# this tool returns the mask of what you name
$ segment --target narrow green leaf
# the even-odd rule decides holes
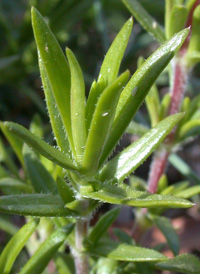
[[[187,188],[190,184],[188,181],[183,181],[173,184],[174,188],[172,192],[172,195],[176,196],[176,194],[183,190]]]
[[[72,162],[67,154],[65,154],[49,145],[42,140],[32,134],[32,133],[22,126],[11,122],[4,122],[4,126],[19,137],[29,146],[50,160],[67,169],[76,170],[76,168]]]
[[[137,123],[135,121],[131,121],[131,122],[126,130],[127,133],[135,135],[139,135],[140,136],[146,133],[148,132],[146,131],[150,130],[145,126],[141,125],[143,124]]]
[[[195,9],[193,15],[192,28],[192,32],[188,49],[188,54],[192,53],[193,52],[200,52],[200,36],[199,32],[200,16],[200,6],[198,5]]]
[[[101,217],[92,229],[89,234],[86,240],[89,244],[95,245],[101,238],[108,229],[110,226],[115,220],[119,214],[120,212],[120,208],[118,207],[115,208],[109,211]]]
[[[114,228],[114,233],[120,241],[124,243],[129,244],[135,245],[134,239],[128,234],[124,231],[123,230],[118,228]]]
[[[158,187],[157,192],[158,194],[162,192],[164,189],[168,187],[168,180],[166,175],[164,173],[160,178],[158,183]]]
[[[169,31],[167,39],[168,39],[174,35],[176,33],[180,31],[184,28],[188,14],[188,11],[186,7],[182,5],[174,5],[171,11],[169,22]],[[178,21],[177,19],[178,17]]]
[[[182,138],[187,137],[187,134],[192,130],[197,127],[200,127],[200,120],[199,120],[193,119],[195,120],[191,120],[185,123],[179,130],[178,134],[178,138]]]
[[[3,177],[5,178],[0,179],[0,189],[4,192],[2,193],[11,194],[19,194],[23,192],[28,193],[32,192],[33,190],[31,186],[26,184],[25,183],[20,181],[17,179],[9,177]]]
[[[115,260],[110,259],[106,258],[99,258],[97,262],[90,273],[91,274],[97,274],[110,273],[114,274],[115,273],[119,273],[121,272],[116,271],[118,264],[119,263]]]
[[[178,192],[179,193],[174,194],[174,196],[187,199],[193,197],[195,195],[199,194],[200,192],[200,186],[195,186],[188,188]]]
[[[161,270],[169,270],[169,271],[182,273],[189,274],[199,274],[200,272],[200,263],[198,259],[194,255],[188,254],[182,254],[172,259],[167,260],[164,262],[160,262],[156,264],[156,267]]]
[[[159,115],[160,105],[160,101],[156,84],[154,84],[150,90],[148,94],[145,99],[146,104],[147,108],[150,118],[151,122],[151,126],[153,127],[157,125],[159,121]]]
[[[182,160],[179,156],[175,154],[171,154],[169,157],[169,161],[179,172],[185,176],[190,180],[194,181],[196,184],[200,184],[200,179],[198,175]]]
[[[75,198],[74,197],[75,195],[72,189],[69,185],[64,179],[59,176],[57,178],[57,184],[59,192],[60,195],[64,203],[68,203],[72,202]]]
[[[58,192],[56,185],[56,183],[53,179],[51,175],[42,164],[36,154],[25,144],[23,150],[24,160],[25,166],[25,170],[28,176],[35,191],[35,192],[40,193],[50,193],[57,194]]]
[[[23,141],[17,137],[17,136],[10,133],[10,131],[6,128],[2,122],[0,122],[0,127],[2,131],[12,147],[16,154],[19,160],[23,167],[24,164],[22,152]]]
[[[10,221],[6,219],[5,219],[2,217],[0,217],[0,229],[13,236],[15,234],[16,234],[19,228]]]
[[[85,114],[85,87],[83,75],[80,67],[78,62],[76,58],[70,49],[66,49],[66,52],[69,63],[71,75],[71,120],[72,136],[76,155],[79,162],[80,162],[81,164],[84,151],[86,139],[86,135]]]
[[[65,208],[65,205],[60,197],[50,194],[25,194],[23,195],[15,195],[1,196],[0,199],[0,211],[7,214],[15,214],[27,216],[50,217],[57,217],[61,216],[70,217],[74,217],[75,215],[74,213]]]
[[[161,120],[165,118],[167,116],[170,105],[171,100],[171,96],[168,92],[163,98],[161,102],[159,114],[159,120]]]
[[[86,144],[84,157],[83,162],[83,168],[86,172],[91,173],[95,172],[98,166],[99,160],[101,156],[105,143],[109,136],[117,105],[119,97],[123,87],[128,80],[129,76],[129,72],[127,71],[120,76],[110,85],[106,88],[98,100],[97,104],[91,124]]]
[[[130,35],[132,30],[133,22],[132,18],[127,21],[118,34],[111,45],[105,57],[99,74],[98,81],[94,81],[91,87],[88,98],[86,107],[87,129],[89,129],[92,118],[94,113],[95,107],[99,97],[106,87],[112,83],[117,77],[118,75],[119,69],[124,53],[127,46]]]
[[[174,254],[174,255],[178,255],[180,249],[180,245],[179,238],[169,219],[165,217],[157,216],[152,216],[153,221],[158,228],[163,234],[167,240],[168,244],[170,248]]]
[[[124,25],[114,40],[107,53],[102,64],[98,79],[98,83],[103,77],[106,83],[106,86],[110,84],[117,78],[121,61],[128,43],[129,38],[132,30],[133,24],[133,18],[130,18]]]
[[[9,173],[7,171],[1,164],[0,162],[0,180],[2,178],[9,177]],[[1,163],[1,159],[0,161]]]
[[[6,274],[10,273],[12,266],[20,252],[23,248],[30,236],[32,235],[36,228],[39,222],[39,220],[38,219],[34,219],[25,225],[13,236],[4,249],[1,254],[0,261],[0,273],[2,273]]]
[[[43,244],[41,244],[39,248],[34,254],[28,261],[19,273],[20,274],[31,274],[42,273],[51,259],[53,258],[59,248],[64,242],[72,231],[74,227],[74,224],[70,224],[66,226],[59,229],[52,234],[50,236]]]
[[[35,114],[32,121],[31,122],[30,127],[30,131],[35,135],[41,138],[44,137],[44,131],[43,127],[42,120],[39,114]]]
[[[60,274],[71,274],[75,273],[75,269],[73,257],[67,254],[63,253],[57,252],[55,256],[54,255],[54,260],[56,264],[56,267],[59,273]]]
[[[65,129],[61,118],[59,109],[55,100],[52,88],[44,65],[39,54],[39,65],[42,82],[45,95],[45,98],[48,111],[51,124],[55,139],[57,144],[61,150],[62,151],[70,154],[70,149],[68,141],[67,134]]]
[[[145,30],[151,34],[159,43],[163,43],[165,40],[165,35],[163,27],[147,12],[137,0],[122,0],[122,2],[126,5],[127,9],[131,12],[136,19],[142,26]]]
[[[170,40],[164,44],[159,48],[146,60],[142,66],[140,66],[121,93],[117,109],[110,136],[107,142],[103,153],[101,157],[100,164],[104,162],[123,134],[147,94],[152,85],[155,81],[164,68],[165,68],[176,52],[180,47],[188,34],[189,30],[186,29],[173,36]]]
[[[103,181],[115,178],[120,181],[124,180],[127,176],[137,168],[155,149],[169,133],[175,125],[177,123],[178,123],[183,116],[182,114],[177,114],[168,117],[162,121],[155,127],[142,136],[140,139],[133,143],[124,150],[105,165],[100,172],[100,180]]]
[[[68,64],[66,59],[56,39],[43,18],[39,12],[34,8],[32,8],[32,24],[35,38],[37,46],[39,53],[39,57],[40,61],[45,68],[47,76],[51,86],[61,117],[69,138],[70,143],[73,149],[73,144],[71,134],[70,104],[70,72]]]
[[[83,197],[98,200],[102,202],[113,204],[120,204],[133,206],[138,207],[143,207],[154,208],[158,207],[169,208],[185,208],[192,207],[194,204],[189,201],[172,196],[153,194],[147,192],[134,190],[129,187],[122,184],[118,186],[107,184],[105,185],[101,185],[98,190],[90,193],[87,189],[85,192],[83,187],[81,190],[81,194]]]
[[[121,244],[109,241],[105,242],[101,242],[97,243],[93,246],[90,246],[86,252],[92,255],[101,256],[116,260],[123,261],[139,262],[143,262],[152,261],[153,262],[166,260],[167,258],[165,256],[158,252],[154,250],[149,249],[130,245],[126,244]]]

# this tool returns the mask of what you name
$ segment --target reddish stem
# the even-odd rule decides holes
[[[159,180],[163,173],[164,173],[168,157],[169,153],[165,150],[161,151],[157,151],[154,156],[150,170],[148,186],[148,191],[151,193],[155,193],[157,192],[157,188]]]

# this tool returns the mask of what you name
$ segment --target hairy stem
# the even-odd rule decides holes
[[[174,62],[174,72],[173,85],[171,91],[171,102],[168,114],[172,115],[176,113],[180,110],[180,108],[185,91],[186,84],[188,76],[188,71],[181,57],[177,57]],[[148,191],[152,193],[156,193],[157,191],[158,183],[160,178],[164,172],[166,167],[169,151],[166,147],[160,151],[156,151],[154,157],[150,170],[149,178],[148,183]],[[166,138],[165,143],[167,143],[168,147],[170,147],[173,143],[176,128],[174,128],[170,135]]]
[[[87,233],[87,221],[79,219],[76,223],[75,237],[76,249],[74,257],[75,255],[75,262],[76,274],[87,274],[88,272],[88,256],[82,253],[83,249],[83,240]]]

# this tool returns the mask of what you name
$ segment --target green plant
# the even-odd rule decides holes
[[[151,218],[159,222],[155,215],[156,210],[160,212],[165,208],[192,208],[193,202],[174,196],[154,194],[139,190],[132,186],[139,180],[132,177],[132,185],[128,186],[123,181],[128,176],[153,152],[183,117],[182,113],[172,115],[159,122],[154,128],[146,132],[140,139],[129,146],[111,159],[109,157],[113,151],[154,82],[182,45],[188,34],[188,29],[182,30],[159,48],[142,64],[131,78],[128,70],[118,76],[119,68],[132,28],[133,20],[129,19],[116,37],[105,57],[98,78],[93,83],[86,103],[83,75],[77,60],[70,49],[66,49],[67,61],[57,41],[45,21],[37,10],[32,8],[32,23],[38,51],[39,64],[49,116],[57,147],[51,146],[41,139],[43,135],[41,122],[39,118],[35,117],[30,127],[30,131],[20,125],[10,122],[1,123],[1,129],[13,148],[25,172],[25,178],[20,177],[5,150],[2,142],[3,158],[15,175],[15,179],[8,177],[6,170],[2,167],[3,176],[0,182],[0,186],[5,195],[0,198],[0,211],[9,214],[17,214],[25,216],[28,223],[15,233],[15,228],[10,227],[10,231],[14,235],[2,252],[0,259],[0,265],[1,273],[9,273],[20,251],[25,245],[30,257],[18,273],[42,273],[52,258],[58,273],[97,273],[101,271],[105,273],[141,273],[143,267],[140,262],[146,262],[147,269],[155,269],[155,263],[159,262],[157,267],[162,269],[180,262],[182,268],[188,267],[182,264],[185,260],[184,256],[175,258],[175,263],[156,250],[136,246],[124,232],[120,231],[116,232],[119,241],[111,241],[108,236],[107,231],[120,212],[119,206],[103,215],[94,226],[89,228],[89,221],[102,203],[106,203],[139,207],[152,208]],[[200,264],[196,258],[191,255],[191,273],[199,273]],[[71,255],[65,253],[65,240],[70,247]],[[179,253],[173,245],[174,254]],[[169,227],[170,234],[174,230]],[[35,217],[41,218],[40,223]],[[165,224],[168,220],[163,217]]]

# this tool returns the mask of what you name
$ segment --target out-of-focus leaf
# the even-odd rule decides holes
[[[129,244],[135,245],[134,239],[124,231],[118,228],[114,228],[114,233],[120,241],[124,243]]]
[[[188,14],[188,10],[187,9],[184,5],[174,5],[171,11],[169,21],[169,29],[167,39],[168,39],[176,33],[180,31],[184,28]],[[178,21],[177,19],[178,17]]]
[[[105,165],[100,172],[100,179],[102,182],[108,179],[116,178],[117,180],[122,181],[142,163],[155,149],[169,133],[175,125],[177,123],[178,123],[183,116],[182,114],[176,114],[166,118],[162,121],[155,127],[142,136],[140,139],[133,143],[124,150]]]
[[[22,152],[23,141],[15,135],[11,134],[7,127],[6,128],[2,122],[0,122],[0,127],[3,132],[5,136],[8,140],[16,154],[22,165],[23,166],[24,164]]]
[[[161,120],[165,118],[167,116],[170,105],[171,99],[171,97],[169,93],[167,93],[163,98],[161,102],[159,114],[159,119]]]
[[[122,244],[106,241],[108,242],[101,242],[97,243],[93,246],[90,246],[87,250],[88,253],[93,255],[105,257],[116,260],[124,261],[141,262],[154,261],[154,262],[158,261],[162,261],[167,259],[164,255],[156,251],[150,249],[139,247],[134,246],[126,244]]]
[[[136,121],[131,121],[131,122],[126,130],[126,132],[130,134],[142,136],[144,134],[148,132],[146,131],[150,130],[145,126],[144,126],[141,124],[134,122]]]
[[[192,27],[192,32],[188,49],[188,54],[193,53],[191,52],[196,52],[200,53],[200,37],[199,33],[200,15],[200,6],[198,5],[195,9],[193,14]]]
[[[174,188],[172,192],[170,193],[175,196],[176,194],[183,190],[187,188],[190,184],[188,181],[183,181],[173,184]]]
[[[81,193],[83,197],[97,200],[113,204],[120,204],[133,206],[140,207],[145,207],[154,208],[158,207],[169,208],[186,208],[191,207],[194,205],[189,201],[171,196],[161,195],[155,194],[151,194],[147,192],[134,190],[127,186],[123,184],[119,184],[119,186],[109,184],[101,185],[98,190],[93,192],[89,192],[88,189],[85,192],[83,187],[81,190]]]
[[[120,65],[132,30],[133,22],[132,18],[125,23],[118,35],[116,37],[109,49],[104,59],[99,75],[97,83],[95,81],[93,84],[90,91],[89,96],[86,108],[87,120],[88,129],[94,112],[95,106],[98,100],[98,98],[106,87],[107,86],[109,85],[117,78],[119,70]]]
[[[150,33],[159,43],[163,43],[166,39],[165,40],[165,35],[163,27],[147,12],[137,0],[122,0],[122,1],[133,15],[146,31]]]
[[[0,211],[4,213],[11,214],[15,214],[27,216],[48,217],[57,217],[61,216],[70,217],[74,217],[74,213],[65,208],[65,205],[60,197],[58,196],[53,195],[49,194],[27,194],[25,195],[15,195],[1,196],[0,199]]]
[[[11,235],[15,235],[13,234],[17,233],[18,229],[18,227],[14,225],[11,221],[7,220],[2,217],[0,217],[0,229]]]
[[[182,273],[189,274],[199,274],[200,272],[200,263],[198,259],[194,255],[188,254],[182,254],[172,259],[167,260],[164,262],[160,262],[156,264],[156,267],[161,270],[169,270],[169,271]]]
[[[83,168],[86,172],[91,173],[95,172],[98,166],[99,160],[103,151],[104,146],[109,136],[117,105],[119,97],[123,87],[128,80],[129,76],[129,72],[127,71],[120,76],[110,85],[103,92],[98,100],[92,120],[87,140],[85,150],[83,162]]]
[[[186,199],[191,198],[191,197],[200,193],[200,186],[195,186],[188,188],[181,191],[175,194],[173,194],[177,197],[184,198]]]
[[[35,135],[41,138],[44,136],[44,131],[43,127],[42,120],[39,114],[35,114],[32,121],[31,122],[30,127],[30,131]]]
[[[93,210],[97,207],[98,203],[97,201],[93,200],[87,200],[89,201],[82,199],[84,200],[75,200],[70,203],[68,203],[64,206],[72,212],[74,212],[76,215],[84,217],[92,213]]]
[[[160,178],[158,184],[158,186],[157,193],[161,193],[168,185],[168,182],[167,177],[164,173]]]
[[[45,242],[41,244],[39,248],[20,271],[19,274],[29,274],[42,273],[43,271],[46,267],[49,262],[53,257],[56,253],[59,248],[64,242],[73,229],[74,228],[74,224],[70,224],[66,226],[59,229],[52,234],[50,236]]]
[[[42,140],[32,134],[32,133],[22,126],[15,123],[9,122],[4,122],[4,126],[19,137],[30,147],[34,149],[41,154],[50,160],[67,169],[77,170],[76,169],[76,168],[70,159],[70,157],[66,154],[65,154],[49,145]]]
[[[72,149],[73,149],[72,135],[71,130],[70,107],[70,70],[66,59],[56,39],[43,18],[39,12],[34,8],[32,8],[32,24],[35,38],[39,54],[40,61],[44,67],[50,84],[60,113],[62,118],[63,123],[67,132],[68,136]]]
[[[29,185],[22,182],[17,179],[9,177],[5,177],[1,179],[0,180],[0,188],[4,193],[9,194],[14,194],[18,193],[19,194],[25,192],[25,193],[29,193],[33,191],[32,187]]]
[[[143,101],[149,90],[161,72],[165,68],[176,52],[180,47],[188,34],[189,30],[186,29],[173,36],[170,40],[165,43],[152,54],[138,69],[134,74],[122,92],[118,104],[117,109],[110,136],[105,146],[104,151],[102,155],[100,160],[100,164],[102,164],[108,156],[119,140]]]
[[[74,197],[75,195],[73,191],[70,187],[68,183],[62,178],[59,175],[57,178],[57,184],[59,192],[60,195],[64,203],[68,203],[72,202],[75,198]]]
[[[8,67],[9,67],[16,62],[20,58],[19,55],[15,55],[11,56],[2,58],[0,58],[0,71],[6,69]]]
[[[191,120],[187,122],[179,129],[178,136],[178,138],[182,138],[187,137],[187,134],[192,130],[197,127],[200,127],[200,120]]]
[[[118,263],[116,260],[114,260],[106,258],[99,258],[99,259],[95,265],[90,273],[91,274],[97,274],[110,273],[115,274],[119,272],[116,272],[116,270]]]
[[[169,157],[169,161],[179,172],[185,176],[190,180],[194,181],[196,184],[200,184],[200,179],[198,175],[182,160],[179,156],[175,154],[171,154]]]
[[[0,259],[0,273],[10,273],[12,267],[14,262],[15,262],[16,258],[24,246],[31,235],[32,235],[36,228],[39,222],[39,220],[38,219],[34,219],[25,225],[13,236],[4,249],[1,254]]]
[[[147,108],[150,118],[151,122],[151,126],[153,127],[157,125],[159,121],[159,115],[160,105],[160,101],[157,88],[155,84],[154,84],[150,90],[148,94],[145,99]]]
[[[64,253],[57,252],[55,256],[54,255],[54,260],[56,264],[56,267],[59,273],[60,274],[71,274],[75,273],[75,270],[74,261],[72,257]]]
[[[120,208],[118,207],[109,211],[101,217],[92,229],[89,234],[87,238],[86,238],[90,245],[91,244],[96,244],[101,238],[108,229],[110,226],[115,220],[119,214],[120,212]]]
[[[80,67],[78,62],[76,58],[70,49],[67,49],[66,52],[69,63],[71,75],[71,92],[70,96],[71,104],[71,125],[73,142],[75,150],[76,156],[79,162],[82,162],[82,159],[85,147],[86,137],[85,113],[85,87],[83,75]]]
[[[34,189],[37,193],[50,193],[57,194],[58,192],[56,185],[56,183],[53,179],[51,175],[42,164],[39,160],[36,154],[25,144],[23,150],[24,160],[25,166],[25,170],[29,178]]]
[[[151,218],[155,224],[163,234],[167,240],[169,246],[172,251],[173,251],[174,255],[178,255],[180,249],[180,245],[179,238],[176,232],[168,218],[159,216],[152,216],[152,218]]]

